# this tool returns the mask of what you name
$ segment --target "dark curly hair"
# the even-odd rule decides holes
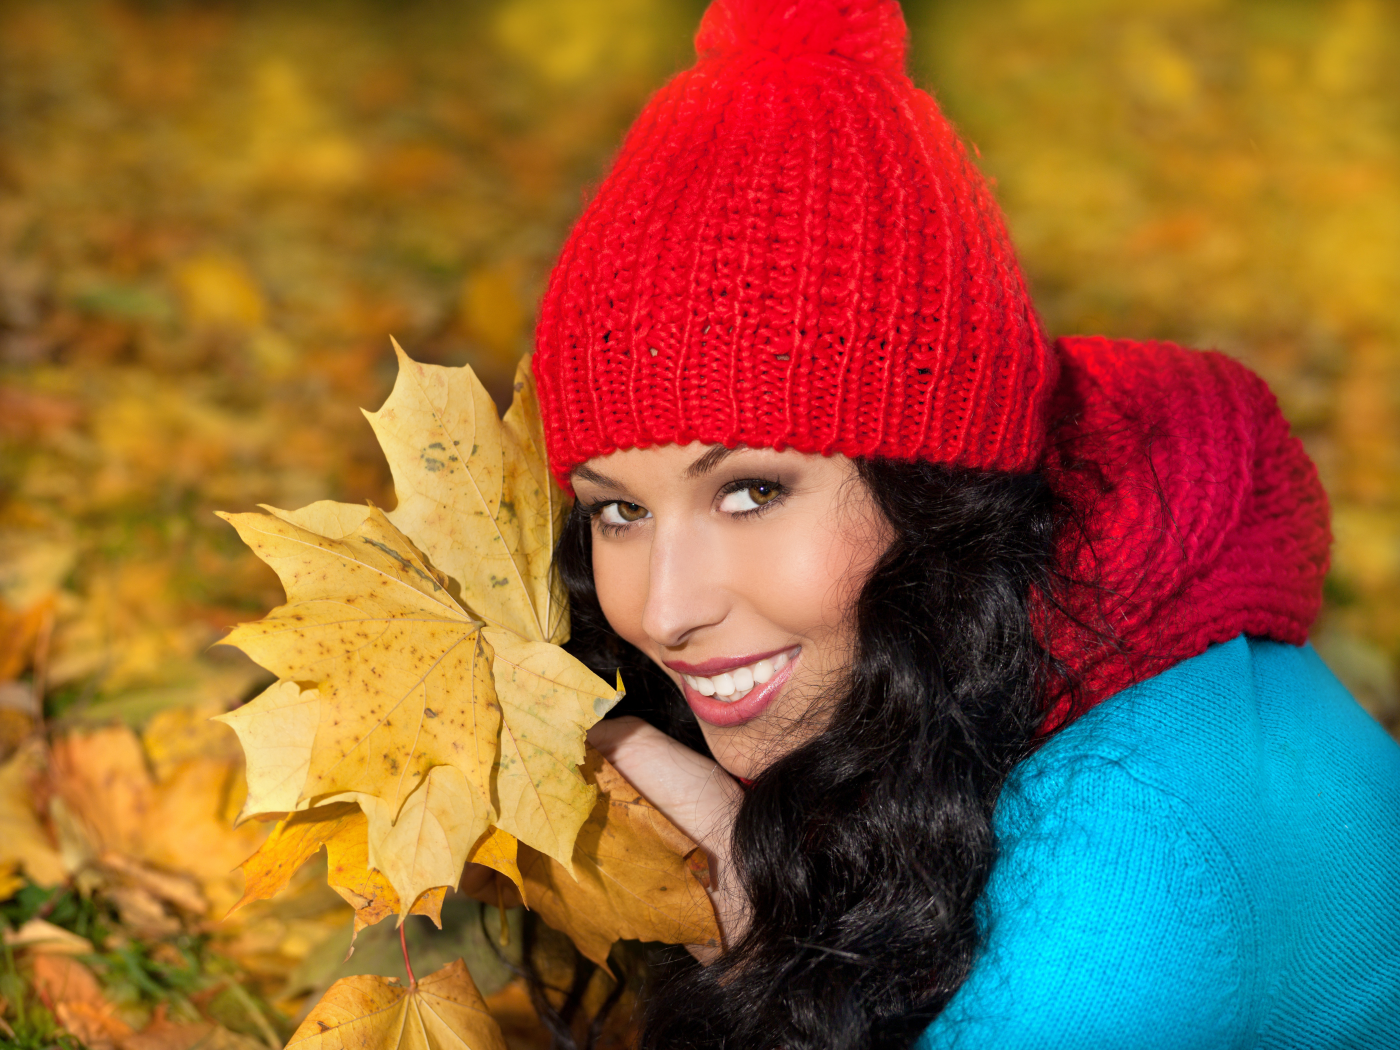
[[[746,792],[733,828],[732,861],[750,905],[751,925],[714,965],[701,967],[675,948],[653,963],[641,1039],[642,1047],[788,1050],[907,1047],[949,1002],[970,971],[981,938],[975,906],[997,857],[991,817],[1006,776],[1036,747],[1051,659],[1036,639],[1034,595],[1052,595],[1056,502],[1043,478],[871,459],[855,464],[895,537],[860,591],[854,610],[857,653],[826,730],[768,765]],[[616,713],[638,714],[696,749],[706,749],[696,721],[668,676],[611,630],[598,604],[592,576],[590,523],[580,512],[566,526],[556,554],[573,613],[573,652],[607,679],[620,667],[629,692]]]

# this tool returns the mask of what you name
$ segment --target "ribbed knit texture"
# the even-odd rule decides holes
[[[1400,1043],[1400,747],[1351,699],[1311,649],[1236,638],[1110,699],[1062,731],[1013,772],[995,812],[1001,854],[982,902],[987,942],[967,981],[915,1050],[1396,1050]]]
[[[1312,463],[1280,413],[1274,396],[1256,375],[1224,355],[1187,350],[1169,343],[1138,343],[1097,338],[1066,338],[1056,343],[1064,365],[1051,412],[1056,424],[1043,466],[1053,488],[1068,502],[1076,516],[1062,536],[1061,569],[1076,582],[1044,632],[1050,651],[1068,666],[1079,692],[1060,696],[1048,726],[1241,632],[1301,646],[1320,607],[1330,545],[1327,500]]]
[[[1301,645],[1318,610],[1330,539],[1326,500],[1313,468],[1262,381],[1229,359],[1164,344],[1072,338],[1046,344],[992,198],[946,119],[904,73],[907,31],[895,0],[715,0],[696,36],[699,60],[651,99],[564,247],[542,302],[534,364],[551,465],[563,483],[580,462],[621,449],[692,442],[909,459],[1008,472],[1042,470],[1078,518],[1066,532],[1060,564],[1072,582],[1055,607],[1039,604],[1040,635],[1068,673],[1050,689],[1048,729],[1117,691],[1242,632]]]
[[[645,106],[608,175],[567,240],[542,302],[534,358],[552,467],[564,483],[573,465],[618,449],[694,441],[863,456],[877,455],[1011,471],[1032,470],[1044,445],[1044,410],[1057,372],[993,200],[931,96],[914,88],[905,71],[907,30],[895,0],[715,0],[697,35],[698,64],[674,78]]]

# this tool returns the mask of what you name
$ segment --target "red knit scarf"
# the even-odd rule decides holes
[[[1056,420],[1043,466],[1052,487],[1072,510],[1061,544],[1061,569],[1070,580],[1055,603],[1042,604],[1041,639],[1069,673],[1053,687],[1047,732],[1108,696],[1241,633],[1301,645],[1319,609],[1330,541],[1327,501],[1312,463],[1279,411],[1276,400],[1260,378],[1222,354],[1190,351],[1168,343],[1136,343],[1096,338],[1065,338],[1057,343],[1063,368],[1049,418]]]

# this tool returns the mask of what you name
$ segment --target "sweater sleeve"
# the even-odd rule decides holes
[[[1237,870],[1206,827],[1168,789],[1135,776],[1120,759],[1080,755],[1067,772],[1046,771],[998,808],[998,822],[1017,829],[1002,835],[1002,854],[983,900],[987,934],[983,952],[959,993],[916,1045],[921,1050],[1029,1050],[1092,1047],[1101,1050],[1218,1050],[1247,1044],[1254,961],[1249,900]]]

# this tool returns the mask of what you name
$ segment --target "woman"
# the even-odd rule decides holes
[[[1367,1047],[1400,1047],[1400,749],[1347,696],[1305,643],[1327,562],[1327,510],[1315,473],[1261,381],[1228,359],[1166,345],[1044,337],[990,195],[937,106],[905,76],[905,24],[894,0],[715,0],[697,35],[698,62],[650,101],[564,248],[542,305],[534,362],[553,470],[579,499],[559,551],[574,610],[575,648],[607,675],[617,666],[651,722],[611,718],[591,734],[625,775],[712,854],[725,951],[668,975],[652,993],[643,1042],[654,1047]]]

